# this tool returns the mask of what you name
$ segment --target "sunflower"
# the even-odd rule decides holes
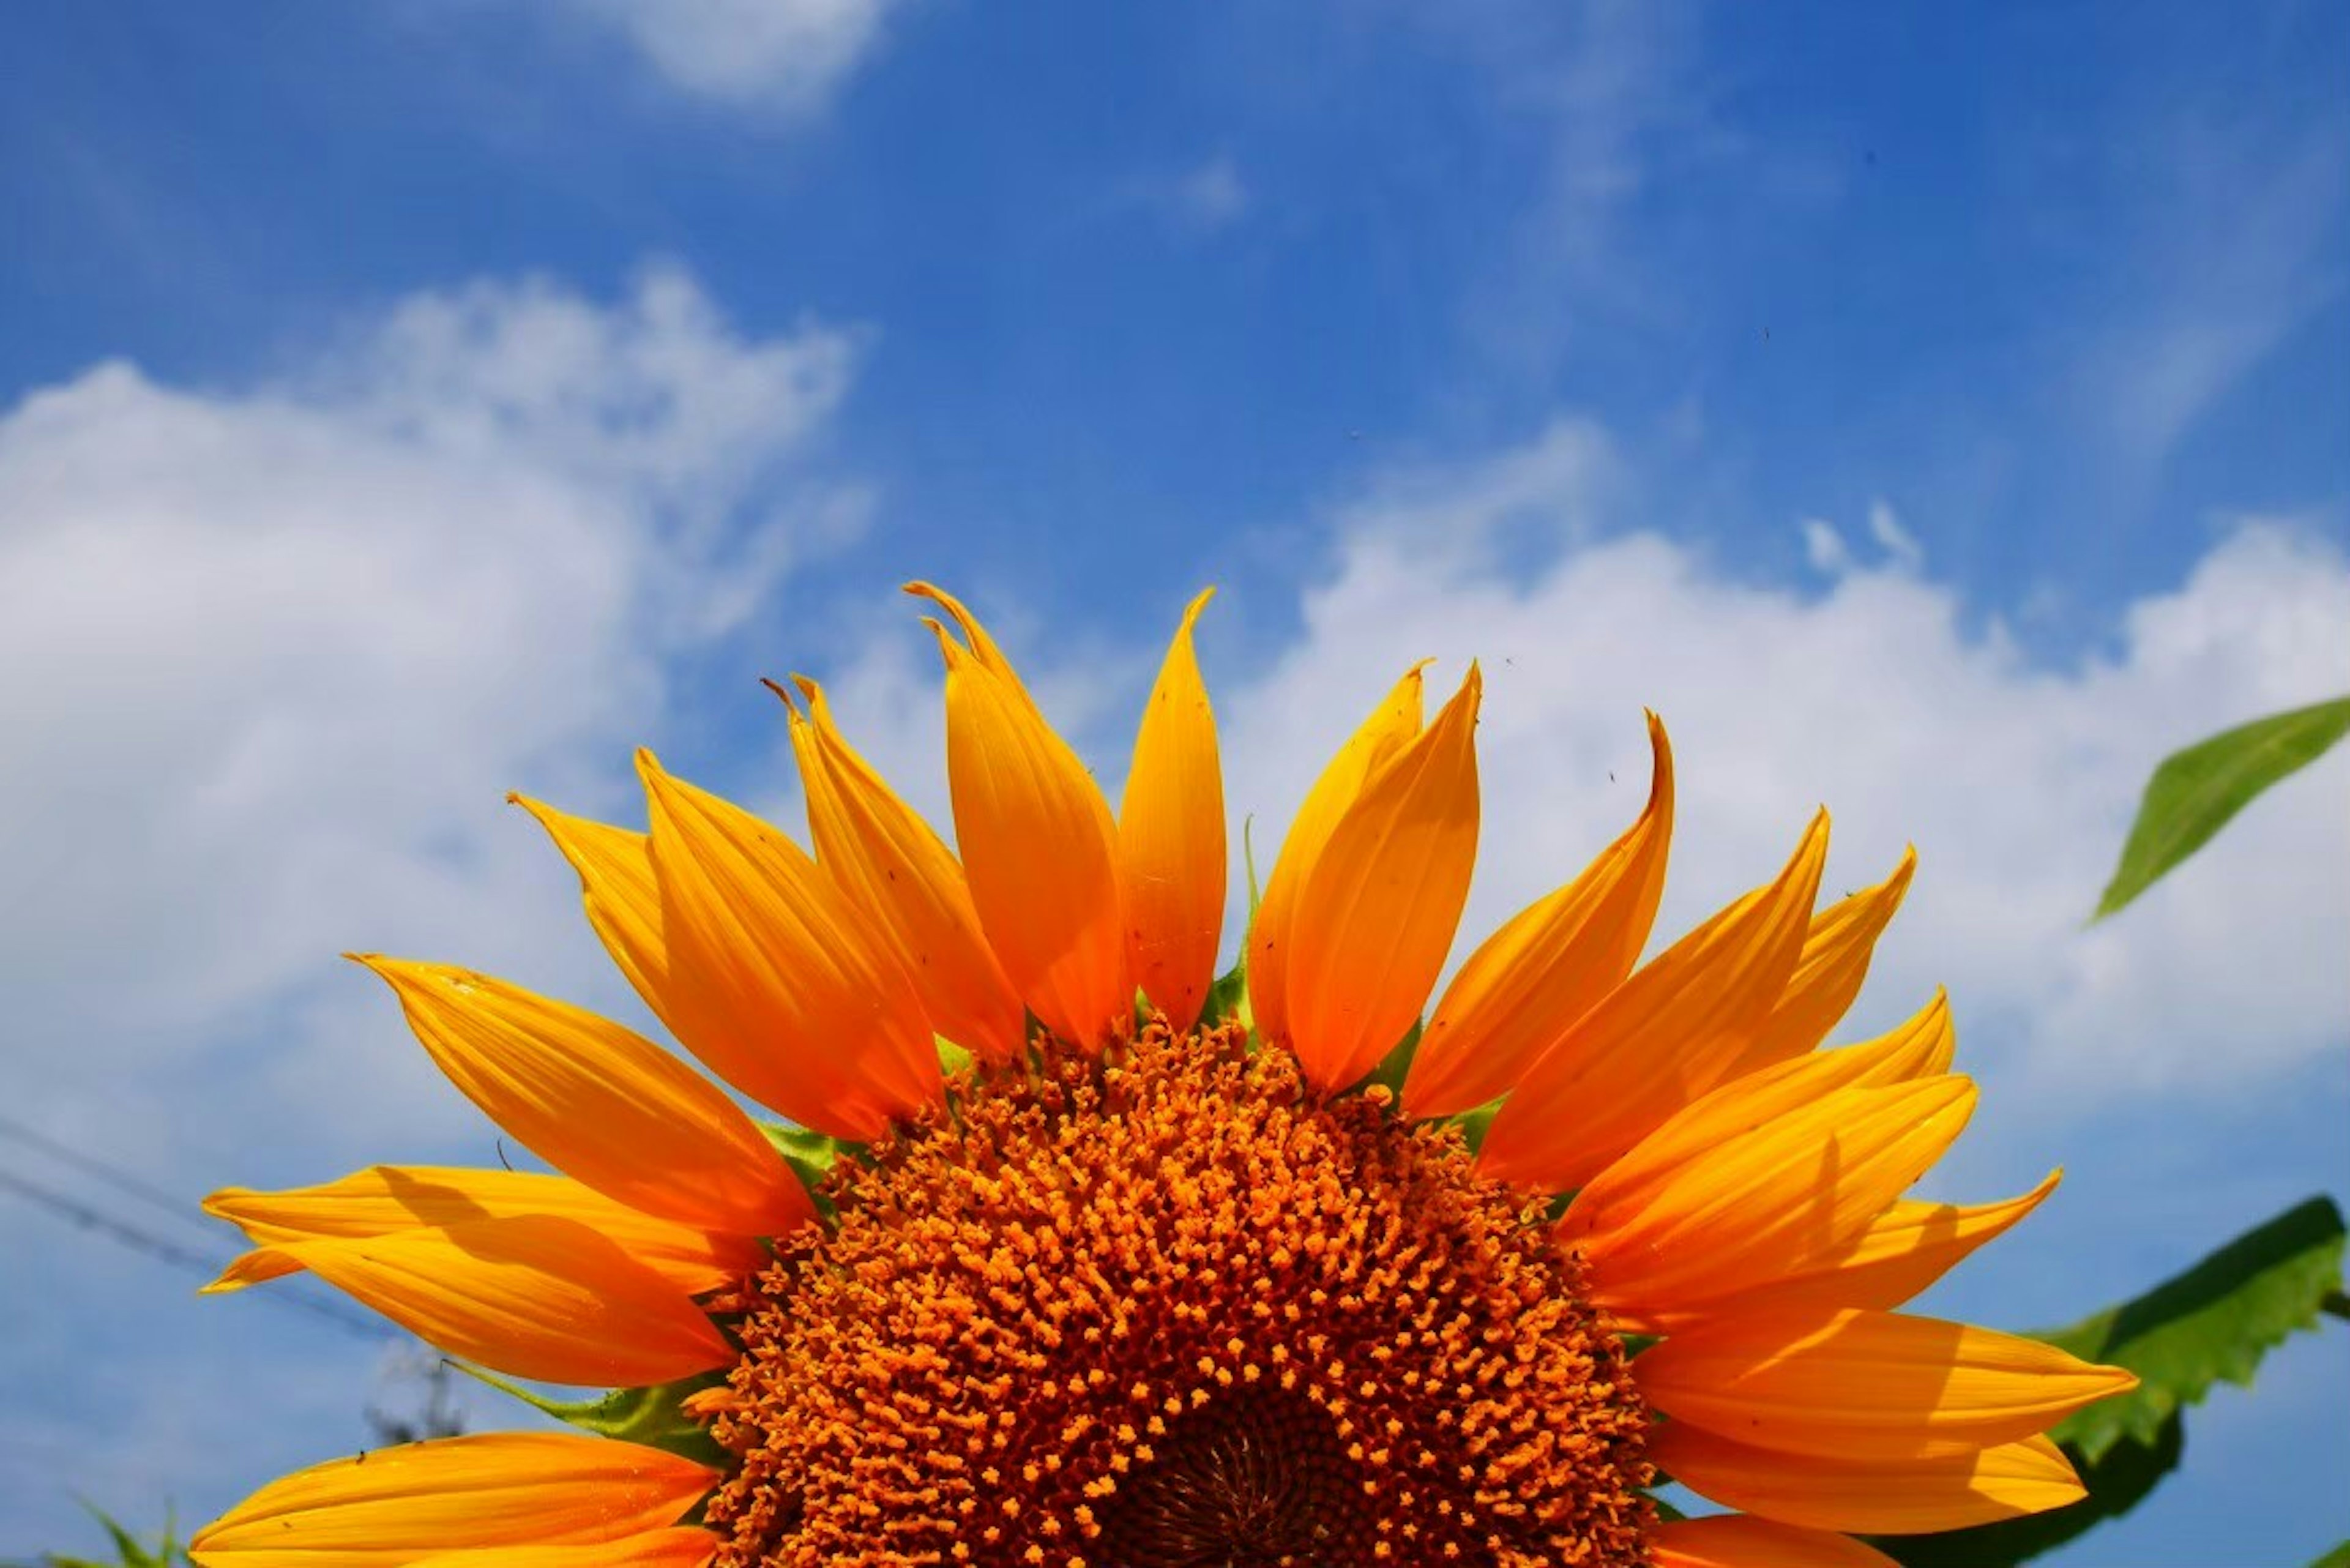
[[[1117,815],[975,618],[943,591],[914,584],[939,608],[956,857],[847,744],[814,682],[782,687],[814,850],[639,754],[650,831],[608,826],[522,800],[581,877],[589,922],[655,1016],[716,1079],[796,1125],[764,1125],[682,1060],[619,1024],[473,971],[365,955],[437,1064],[504,1130],[562,1174],[380,1166],[319,1187],[209,1199],[252,1242],[213,1290],[308,1270],[462,1361],[511,1378],[621,1389],[558,1429],[460,1436],[342,1459],[270,1483],[195,1537],[202,1568],[780,1568],[792,1565],[1660,1564],[1687,1568],[1840,1568],[1890,1561],[1851,1535],[1964,1527],[2062,1505],[2083,1490],[2046,1428],[2133,1380],[2032,1341],[1893,1311],[2048,1195],[1967,1207],[1904,1199],[1974,1108],[1941,996],[1884,1037],[1825,1050],[1912,869],[1814,912],[1828,827],[1814,818],[1783,870],[1642,965],[1674,815],[1672,761],[1661,724],[1646,810],[1594,863],[1471,953],[1421,1023],[1464,908],[1479,829],[1476,669],[1429,722],[1417,667],[1390,690],[1305,795],[1252,916],[1238,971],[1215,980],[1228,864],[1217,740],[1186,614],[1149,700]],[[1655,1496],[1668,1478],[1736,1511],[1684,1519]]]

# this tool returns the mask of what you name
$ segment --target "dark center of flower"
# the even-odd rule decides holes
[[[709,1504],[723,1568],[967,1563],[984,1568],[1270,1568],[1276,1564],[1628,1565],[1647,1562],[1645,1421],[1618,1345],[1583,1302],[1577,1267],[1523,1196],[1476,1178],[1457,1133],[1402,1124],[1378,1093],[1323,1101],[1307,1093],[1284,1053],[1251,1053],[1236,1030],[1172,1039],[1155,1030],[1110,1064],[1059,1050],[957,1082],[951,1110],[834,1173],[835,1225],[789,1239],[739,1305],[743,1355],[714,1408],[713,1434],[741,1462]]]
[[[1329,1415],[1307,1398],[1277,1390],[1253,1390],[1237,1398],[1215,1399],[1175,1420],[1149,1462],[1140,1467],[1097,1513],[1102,1528],[1096,1557],[1126,1568],[1282,1568],[1285,1565],[1368,1560],[1378,1534],[1364,1488],[1364,1468],[1349,1458]]]

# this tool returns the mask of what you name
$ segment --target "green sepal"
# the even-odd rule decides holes
[[[838,1158],[860,1147],[856,1144],[781,1123],[761,1120],[755,1124],[812,1193],[816,1191]]]
[[[969,1050],[942,1036],[934,1034],[934,1046],[942,1075],[950,1079],[970,1069],[976,1061],[975,1055]]]
[[[1457,1129],[1471,1153],[1478,1152],[1503,1103],[1502,1096],[1492,1101],[1446,1119],[1446,1124]]]
[[[1203,1002],[1199,1027],[1206,1029],[1236,1020],[1245,1028],[1253,1029],[1253,1023],[1247,991],[1245,948],[1244,943],[1242,957],[1231,969],[1212,982]]]
[[[703,1464],[723,1468],[731,1459],[703,1427],[682,1411],[682,1401],[692,1394],[724,1384],[725,1372],[714,1371],[668,1384],[613,1390],[598,1397],[576,1401],[554,1400],[484,1369],[454,1362],[465,1373],[565,1423],[605,1438],[663,1450]]]
[[[1401,1040],[1385,1055],[1358,1088],[1376,1085],[1386,1088],[1399,1098],[1421,1039],[1424,1021],[1415,1020]]]

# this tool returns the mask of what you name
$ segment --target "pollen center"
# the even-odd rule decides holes
[[[742,1465],[709,1504],[723,1568],[956,1563],[1089,1568],[1265,1568],[1365,1563],[1538,1565],[1645,1563],[1651,1516],[1641,1438],[1647,1423],[1618,1345],[1582,1299],[1578,1269],[1523,1194],[1476,1178],[1458,1133],[1401,1122],[1381,1092],[1323,1100],[1308,1094],[1285,1053],[1251,1052],[1234,1029],[1172,1038],[1155,1028],[1112,1063],[1055,1050],[959,1080],[949,1110],[836,1171],[827,1189],[836,1220],[787,1240],[740,1304],[743,1355],[724,1390],[698,1402]]]

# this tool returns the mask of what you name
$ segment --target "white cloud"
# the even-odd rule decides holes
[[[1239,220],[1248,210],[1252,195],[1231,155],[1220,154],[1184,174],[1174,185],[1170,198],[1176,216],[1188,226],[1202,233],[1213,233]]]
[[[359,1117],[395,1115],[400,1096],[354,1096],[355,1074],[429,1092],[380,1006],[333,962],[340,947],[412,947],[566,974],[583,952],[563,875],[498,793],[507,786],[600,794],[625,772],[628,742],[661,704],[666,663],[739,627],[802,555],[833,546],[858,520],[858,494],[794,468],[844,390],[853,358],[847,339],[820,327],[756,341],[730,330],[683,275],[658,271],[609,306],[538,283],[489,284],[411,299],[272,384],[225,392],[172,388],[114,363],[30,396],[0,421],[0,666],[20,673],[0,693],[12,763],[0,779],[0,845],[15,894],[0,910],[0,970],[12,1002],[11,1082],[62,1127],[129,1112],[173,1127],[159,1086],[218,1069],[239,1035],[240,1087]]]
[[[1977,629],[1953,590],[1928,579],[1889,513],[1872,514],[1887,563],[1866,566],[1833,550],[1825,594],[1752,581],[1653,533],[1594,535],[1592,476],[1609,465],[1598,433],[1567,424],[1489,461],[1385,482],[1341,517],[1335,570],[1305,596],[1302,637],[1260,680],[1223,693],[1235,812],[1256,812],[1262,854],[1321,762],[1396,671],[1419,655],[1440,655],[1451,678],[1479,657],[1489,682],[1480,741],[1485,785],[1484,850],[1461,948],[1579,867],[1637,813],[1647,776],[1639,708],[1655,706],[1674,734],[1681,780],[1680,829],[1662,936],[1773,872],[1815,803],[1836,811],[1833,890],[1874,881],[1914,839],[1922,867],[1855,1023],[1888,1021],[1947,982],[1978,1063],[2029,1083],[2210,1086],[2254,1081],[2339,1045],[2350,1028],[2338,961],[2350,946],[2350,829],[2341,755],[2280,788],[2120,919],[2083,930],[2152,765],[2169,750],[2251,716],[2350,690],[2350,573],[2339,553],[2288,522],[2240,520],[2178,589],[2130,606],[2113,652],[2060,669],[2033,664],[1992,624]],[[1495,541],[1536,536],[1546,500],[1555,547],[1538,556]]]
[[[805,114],[823,109],[858,64],[879,46],[892,0],[567,0],[573,12],[621,34],[671,84],[688,92],[734,104],[764,106],[788,115]]]

